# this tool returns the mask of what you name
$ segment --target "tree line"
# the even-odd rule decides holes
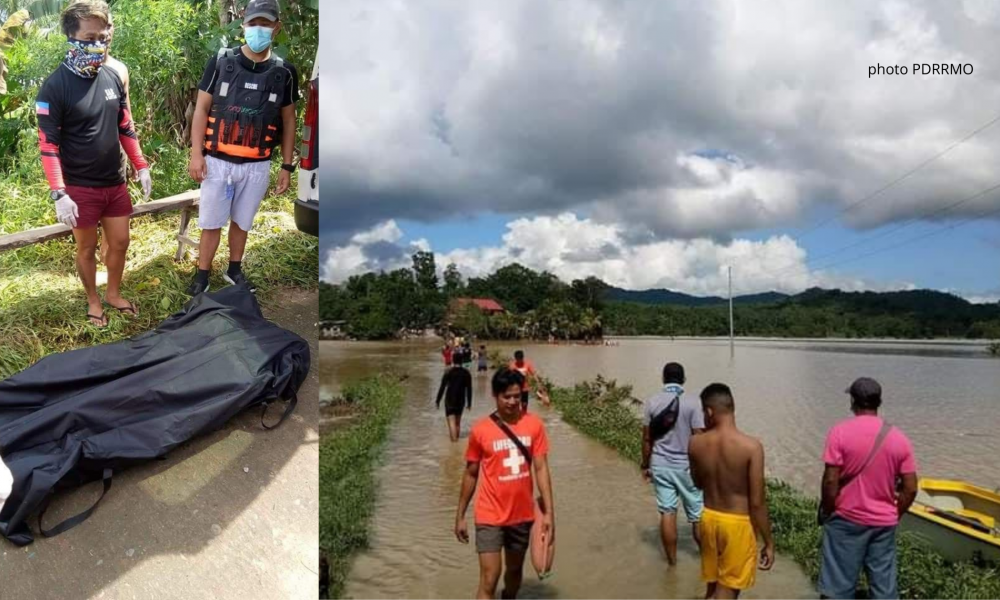
[[[448,264],[439,277],[433,253],[415,252],[410,268],[354,276],[339,285],[320,283],[320,316],[324,321],[341,321],[346,334],[358,339],[390,339],[412,331],[432,329],[488,339],[596,339],[604,335],[719,336],[729,334],[727,305],[690,306],[669,304],[647,304],[609,300],[615,289],[594,276],[565,283],[551,273],[536,271],[513,262],[484,277],[464,278],[455,264]],[[896,292],[847,292],[815,289],[775,301],[740,305],[733,315],[736,335],[778,337],[909,338],[1000,338],[1000,304],[976,305],[950,294],[927,290]],[[506,308],[506,313],[488,315],[471,304],[457,305],[456,298],[492,298]]]

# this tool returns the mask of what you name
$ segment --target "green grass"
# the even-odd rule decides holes
[[[557,388],[550,386],[552,402],[561,412],[563,419],[588,435],[616,450],[624,457],[638,465],[641,460],[641,423],[628,405],[638,402],[631,396],[631,386],[618,386],[614,380],[605,380],[599,376],[595,381],[581,383],[571,388]],[[1000,569],[982,567],[969,563],[949,563],[931,549],[904,533],[898,536],[898,583],[901,598],[1000,598]],[[817,499],[804,494],[785,483],[773,479],[768,481],[768,504],[778,552],[793,558],[814,581],[818,578],[820,561],[819,549],[821,530],[816,524]]]
[[[110,324],[104,330],[89,324],[85,318],[87,302],[75,269],[75,243],[68,237],[0,254],[0,380],[26,368],[45,355],[90,345],[116,341],[149,329],[182,307],[188,298],[184,291],[197,266],[192,251],[183,262],[174,262],[179,211],[135,218],[131,226],[131,241],[122,287],[122,296],[137,303],[139,314],[134,320],[109,309]],[[288,287],[315,289],[318,284],[318,239],[296,231],[293,213],[293,192],[278,197],[268,196],[261,207],[249,236],[243,269],[258,287],[258,297],[266,303],[276,289]],[[26,184],[15,174],[0,181],[0,235],[55,223],[51,202],[46,199],[44,180],[38,167],[39,183]],[[186,175],[186,159],[183,152],[163,149],[159,165],[154,167],[154,197],[164,197],[196,186]],[[212,289],[226,285],[220,275],[229,262],[225,234],[213,265]],[[194,221],[188,231],[196,238],[200,233]],[[141,193],[133,189],[133,198],[141,198]]]
[[[343,391],[343,401],[359,410],[358,418],[321,441],[320,452],[320,505],[319,510],[320,550],[328,572],[321,574],[320,598],[339,598],[342,594],[351,556],[368,545],[369,523],[377,490],[374,470],[390,427],[402,404],[404,393],[397,377],[381,375],[347,385]]]

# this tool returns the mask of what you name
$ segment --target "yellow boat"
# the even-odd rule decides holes
[[[1000,564],[1000,494],[962,481],[934,479],[920,479],[917,497],[901,525],[904,530],[909,531],[929,544],[948,560],[957,561],[969,560],[991,562]]]

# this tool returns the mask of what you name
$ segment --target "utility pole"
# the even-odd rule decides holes
[[[728,268],[729,278],[729,314],[730,336],[730,344],[731,358],[734,358],[734,337],[733,314],[732,276],[732,268],[730,264]]]

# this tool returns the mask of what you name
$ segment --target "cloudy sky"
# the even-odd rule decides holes
[[[776,2],[752,6],[742,2],[592,1],[356,1],[335,2],[322,10],[322,276],[333,283],[360,272],[406,266],[414,249],[433,250],[441,267],[454,261],[466,276],[480,275],[513,261],[569,279],[593,275],[628,289],[663,287],[699,295],[724,292],[726,266],[733,265],[735,292],[797,291],[814,285],[855,289],[936,288],[981,301],[1000,298],[1000,187],[1000,150],[1000,3],[983,0],[956,2]],[[972,75],[869,75],[869,66],[916,63],[972,64]]]

